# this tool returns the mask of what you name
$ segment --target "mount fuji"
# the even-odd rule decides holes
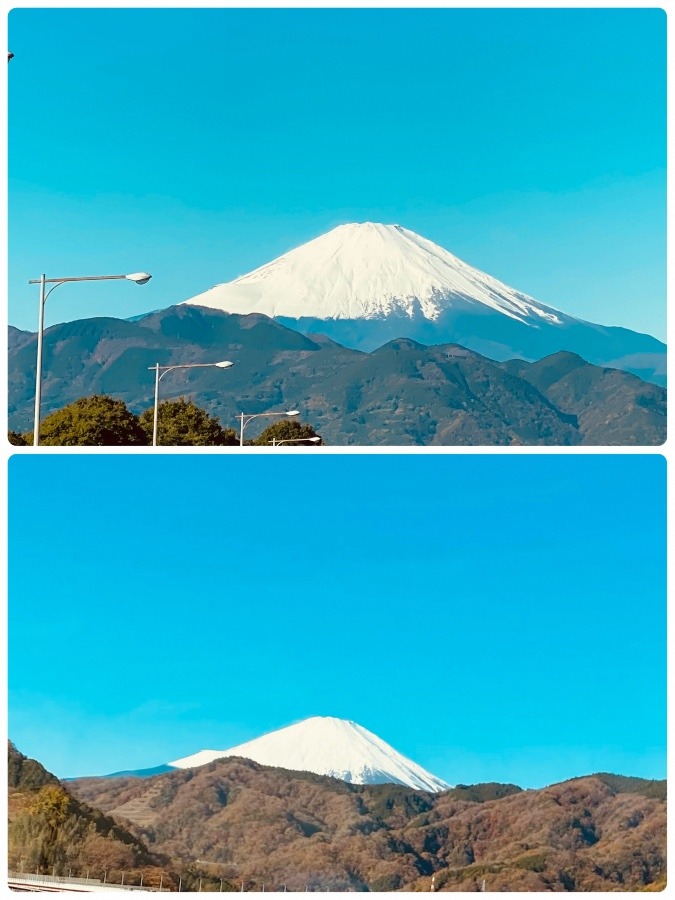
[[[575,352],[591,363],[624,369],[656,383],[665,384],[665,345],[653,337],[623,328],[599,325],[569,316],[473,267],[431,241],[403,227],[369,222],[343,225],[230,282],[218,285],[184,302],[232,313],[262,313],[304,334],[321,333],[350,348],[371,351],[396,338],[408,338],[424,344],[456,343],[496,360],[519,358],[532,361],[562,350]]]
[[[114,773],[114,776],[127,775],[152,775],[176,769],[195,768],[225,757],[242,757],[266,766],[330,776],[355,784],[369,784],[392,783],[430,792],[437,792],[449,789],[449,785],[401,754],[374,734],[355,722],[332,717],[315,716],[226,750],[204,750],[153,769]]]

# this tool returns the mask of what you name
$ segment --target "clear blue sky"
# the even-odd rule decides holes
[[[14,456],[10,461],[9,734],[20,749],[62,777],[157,765],[204,748],[222,749],[311,715],[332,715],[355,720],[451,783],[496,780],[536,786],[596,771],[665,778],[665,460],[655,455],[470,455],[116,456]]]
[[[148,270],[155,278],[144,288],[121,284],[63,286],[48,304],[48,324],[90,315],[130,315],[178,302],[251,269],[341,223],[370,220],[399,223],[429,237],[472,264],[566,312],[605,324],[619,324],[665,338],[665,114],[666,14],[659,9],[457,10],[15,9],[9,16],[9,45],[16,56],[10,66],[10,323],[35,330],[37,295],[28,278]]]

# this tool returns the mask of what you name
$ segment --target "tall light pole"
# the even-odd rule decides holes
[[[155,366],[149,367],[149,370],[155,371],[154,417],[153,418],[153,446],[157,446],[158,428],[159,383],[164,376],[170,371],[176,369],[184,369],[202,367],[216,367],[225,369],[230,367],[234,364],[229,361],[223,361],[214,363],[189,364],[166,366],[160,366],[158,362]]]
[[[246,415],[242,412],[236,417],[240,419],[240,446],[244,446],[244,430],[247,424],[255,418],[264,416],[267,417],[283,416],[292,417],[297,416],[300,414],[298,410],[292,410],[284,412],[272,412]]]
[[[35,402],[33,446],[38,446],[40,421],[42,360],[44,325],[44,311],[46,300],[54,289],[63,283],[74,282],[112,280],[126,280],[145,285],[152,277],[149,273],[140,272],[126,275],[110,275],[60,278],[53,278],[47,279],[44,274],[38,280],[30,280],[28,284],[40,284],[39,313],[37,347],[36,381]],[[53,284],[52,288],[45,292],[45,284]]]
[[[272,441],[267,441],[274,447],[279,446],[283,444],[292,443],[303,443],[305,442],[318,443],[321,441],[321,437],[317,436],[306,438],[285,439],[281,440],[272,439]]]

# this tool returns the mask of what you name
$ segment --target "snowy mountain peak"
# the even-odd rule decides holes
[[[497,311],[512,319],[534,325],[543,321],[560,325],[560,314],[473,267],[431,241],[399,225],[367,222],[341,225],[233,281],[219,285],[184,302],[242,314],[257,312],[273,317],[331,319],[382,319],[391,316],[436,320],[447,310],[466,306]]]
[[[184,769],[203,765],[219,758],[234,756],[250,759],[264,765],[331,776],[356,784],[393,783],[405,785],[416,789],[436,792],[449,788],[447,784],[399,753],[371,732],[355,722],[327,716],[315,716],[226,750],[205,750],[170,763],[174,767]]]

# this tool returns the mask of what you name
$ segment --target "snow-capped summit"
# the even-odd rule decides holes
[[[331,776],[356,784],[395,783],[435,793],[446,789],[450,786],[402,755],[371,732],[354,722],[332,717],[315,716],[226,750],[203,750],[193,755],[173,761],[169,766],[182,769],[200,766],[220,758],[235,756],[250,759],[264,765]]]
[[[230,282],[219,285],[184,302],[215,308],[232,313],[262,313],[271,317],[330,319],[377,319],[392,315],[423,318],[433,321],[454,304],[478,304],[514,319],[560,323],[560,313],[469,265],[436,244],[401,226],[368,222],[341,225],[325,234]]]
[[[408,338],[425,345],[455,343],[495,360],[522,359],[533,361],[560,351],[574,352],[595,365],[624,369],[659,384],[665,384],[666,346],[655,338],[623,328],[603,326],[574,317],[542,303],[466,263],[438,245],[399,225],[366,222],[341,225],[247,274],[195,296],[184,303],[217,309],[228,314],[265,314],[285,326],[305,334],[321,334],[345,346],[368,353],[395,339]]]

